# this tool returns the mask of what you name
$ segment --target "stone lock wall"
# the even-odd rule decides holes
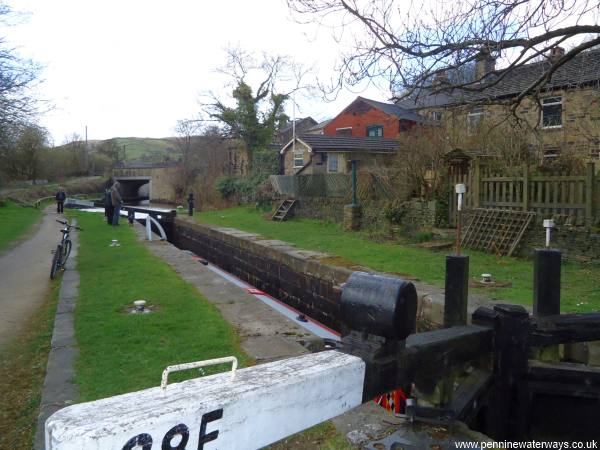
[[[348,269],[327,264],[322,260],[330,256],[317,252],[300,250],[284,242],[276,240],[267,240],[258,235],[229,228],[222,228],[198,223],[186,217],[177,217],[174,224],[173,242],[177,247],[189,250],[245,281],[335,330],[340,330],[340,310],[339,306],[341,291],[339,286],[346,281],[351,273]]]

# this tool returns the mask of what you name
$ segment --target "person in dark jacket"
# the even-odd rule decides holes
[[[121,207],[123,203],[121,195],[119,190],[120,188],[120,183],[116,180],[111,189],[111,199],[114,210],[113,217],[112,226],[119,226],[118,222],[120,214]]]
[[[105,214],[107,222],[108,225],[112,225],[112,222],[114,213],[114,209],[112,203],[110,186],[108,186],[105,190],[104,198],[104,202]]]
[[[59,187],[55,197],[56,198],[57,206],[57,213],[62,214],[63,212],[64,207],[64,203],[66,199],[66,193],[64,189],[65,188]]]

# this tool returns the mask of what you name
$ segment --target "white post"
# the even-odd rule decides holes
[[[555,225],[554,221],[551,219],[546,219],[544,220],[543,221],[543,225],[546,231],[546,240],[545,244],[546,248],[550,248],[551,234],[552,229]]]
[[[148,241],[152,241],[152,237],[151,220],[151,216],[148,214],[146,218],[146,236]]]

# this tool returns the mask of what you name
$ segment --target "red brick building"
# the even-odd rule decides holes
[[[397,105],[380,102],[364,98],[359,96],[339,114],[324,127],[324,135],[333,136],[376,137],[382,137],[388,139],[394,139],[400,133],[409,129],[417,123],[422,123],[426,120],[413,111]]]

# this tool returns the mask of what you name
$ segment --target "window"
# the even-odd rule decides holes
[[[590,149],[590,158],[593,159],[597,160],[600,159],[600,142],[596,142],[592,145],[596,145],[595,146]]]
[[[295,150],[293,155],[294,161],[294,168],[299,168],[304,166],[304,156],[303,151],[299,150]]]
[[[334,173],[338,172],[338,155],[336,154],[328,154],[327,158],[327,162],[328,172],[330,173]]]
[[[470,133],[474,132],[478,125],[481,121],[484,115],[483,107],[474,107],[468,114],[467,120],[468,122],[468,130]]]
[[[383,126],[381,125],[371,125],[366,127],[366,136],[369,137],[383,137]]]
[[[352,134],[352,127],[345,127],[343,128],[336,128],[336,135],[341,136],[351,136]]]
[[[434,121],[438,122],[442,121],[443,115],[444,114],[440,111],[432,111],[431,114],[431,119]]]
[[[545,128],[562,127],[562,97],[549,97],[542,100],[542,127]]]

